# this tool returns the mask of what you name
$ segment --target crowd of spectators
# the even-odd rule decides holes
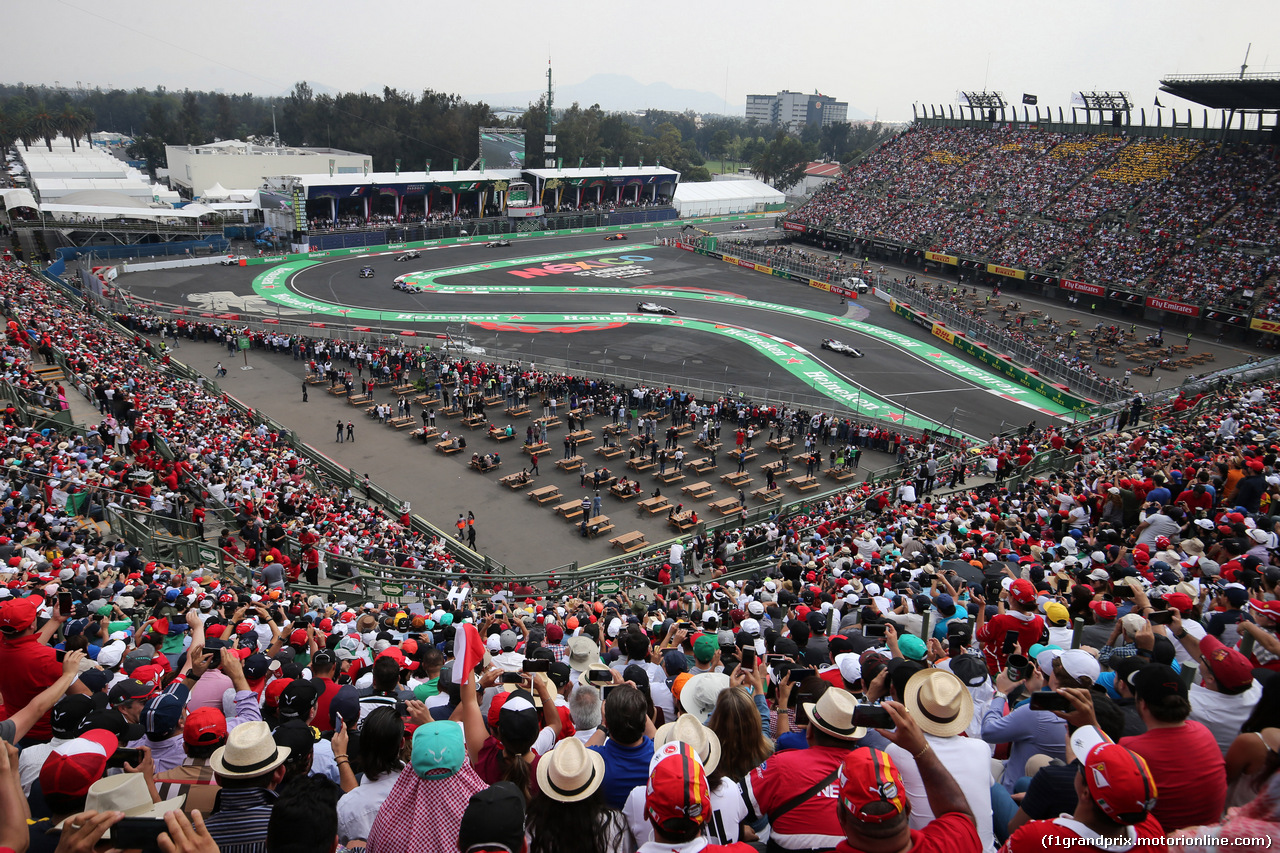
[[[863,484],[691,549],[673,544],[661,569],[671,580],[584,598],[515,581],[494,585],[436,573],[448,583],[407,603],[302,594],[279,568],[339,531],[411,555],[418,549],[394,517],[311,484],[303,457],[239,412],[167,371],[160,330],[127,316],[136,330],[124,335],[25,273],[3,269],[6,379],[32,385],[43,338],[63,351],[104,418],[87,436],[35,428],[1,412],[0,631],[0,850],[89,851],[97,845],[190,853],[369,849],[373,853],[609,851],[1026,851],[1070,845],[1203,851],[1280,841],[1280,513],[1280,385],[1270,382],[1177,401],[1153,418],[1141,397],[1100,429],[1034,426],[974,449],[1008,484],[968,487],[929,462],[938,448],[916,447],[918,468],[888,491]],[[251,577],[144,560],[128,539],[93,522],[104,501],[164,512],[185,492],[196,506],[217,486],[237,511],[236,548],[261,552]],[[794,424],[808,438],[863,441],[862,429],[796,413]],[[443,374],[458,387],[500,384],[504,366],[455,363]],[[416,355],[347,348],[356,364],[411,363]],[[748,577],[730,574],[741,546],[772,555]],[[1019,467],[1050,450],[1063,460],[1053,475],[1019,476]],[[689,416],[696,404],[653,390],[649,402]],[[262,343],[299,358],[332,353],[276,339]],[[724,421],[766,424],[778,414],[745,407]],[[906,458],[905,442],[886,432],[872,440]],[[292,540],[284,527],[321,534],[316,541]],[[177,452],[171,462],[155,452],[158,438]]]
[[[824,186],[789,218],[806,225],[846,231],[855,237],[892,241],[935,252],[979,258],[1007,266],[1124,288],[1172,299],[1275,314],[1277,237],[1280,232],[1280,167],[1274,145],[1229,144],[1174,138],[1069,135],[1032,130],[914,127],[874,151],[842,177]]]

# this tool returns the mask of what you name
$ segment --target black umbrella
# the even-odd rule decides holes
[[[980,588],[984,588],[985,576],[982,570],[965,561],[953,560],[949,560],[941,562],[941,570],[946,571],[954,571],[968,583],[976,585]]]

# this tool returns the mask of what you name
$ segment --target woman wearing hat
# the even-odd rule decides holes
[[[576,853],[606,853],[635,850],[638,845],[622,813],[606,805],[601,788],[605,772],[604,758],[600,753],[590,750],[577,738],[570,737],[561,742],[553,751],[538,762],[536,774],[539,795],[528,804],[527,829],[530,839],[528,853],[560,853],[570,849]]]

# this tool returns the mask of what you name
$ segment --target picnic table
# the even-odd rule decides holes
[[[569,471],[578,470],[582,465],[584,461],[582,456],[575,455],[568,458],[559,460],[556,464],[561,470]]]
[[[802,492],[808,491],[818,487],[819,482],[815,476],[811,476],[796,477],[787,480],[787,483],[793,486]]]
[[[523,405],[514,405],[506,408],[505,411],[506,415],[512,418],[518,418],[526,416],[530,414],[528,407]]]
[[[485,473],[500,467],[501,463],[499,462],[492,462],[486,466],[483,461],[483,457],[477,459],[473,459],[469,464],[469,468]]]
[[[709,507],[722,515],[722,516],[732,514],[741,508],[741,504],[736,496],[726,498],[709,503]]]
[[[603,445],[596,448],[595,452],[605,458],[610,459],[614,458],[624,453],[624,449],[619,445],[614,444],[612,445]]]
[[[593,432],[588,429],[581,429],[568,433],[567,437],[572,440],[582,443],[589,443],[595,440]]]
[[[646,546],[647,542],[644,535],[641,531],[635,530],[610,539],[611,547],[618,548],[626,553],[640,549]]]
[[[533,444],[525,444],[522,451],[530,455],[536,454],[543,455],[550,453],[551,449],[549,444],[541,442]]]
[[[508,433],[506,430],[495,425],[491,425],[487,433],[490,438],[500,442],[513,439],[516,436],[514,432]]]
[[[652,515],[668,509],[671,505],[666,497],[662,495],[641,500],[637,503],[637,507],[642,511]]]
[[[513,490],[521,488],[532,480],[530,476],[525,470],[517,473],[510,474],[500,478],[499,482]]]
[[[704,473],[717,467],[710,457],[702,457],[702,458],[686,463],[686,467],[700,474]]]
[[[766,502],[771,501],[779,500],[783,493],[781,488],[775,483],[772,488],[767,487],[762,487],[753,491],[752,495],[758,499]]]
[[[591,518],[586,523],[588,537],[593,538],[613,530],[614,526],[607,515],[600,514]]]
[[[554,500],[558,500],[562,497],[557,486],[551,485],[538,488],[527,493],[528,497],[541,505],[543,505]]]
[[[412,438],[420,438],[424,443],[428,440],[436,438],[441,434],[436,427],[429,427],[427,428],[421,428],[413,430],[408,434]]]
[[[483,414],[474,414],[463,418],[462,424],[472,430],[479,428],[487,424],[487,420]]]
[[[463,447],[457,445],[455,438],[449,438],[439,442],[435,446],[436,451],[440,452],[446,455],[462,451]]]
[[[627,467],[638,472],[643,472],[653,468],[655,464],[646,456],[638,456],[628,460]]]
[[[715,488],[705,481],[702,481],[682,487],[681,492],[696,500],[703,500],[715,494]]]
[[[609,488],[609,493],[620,500],[627,501],[637,497],[640,493],[628,488],[624,490],[620,490],[616,483]]]
[[[674,468],[670,468],[664,472],[657,475],[657,479],[667,484],[677,483],[683,481],[684,477],[682,472]]]
[[[581,516],[582,512],[582,505],[580,501],[576,500],[570,500],[555,507],[555,513],[562,516],[567,520],[575,519]]]
[[[824,472],[827,477],[841,483],[851,480],[857,477],[857,471],[854,469],[829,468]]]
[[[721,476],[721,481],[736,487],[741,487],[751,482],[752,478],[746,471],[742,472],[730,472]]]
[[[668,523],[682,533],[696,526],[698,522],[694,517],[694,510],[687,510],[683,512],[673,515],[668,518]]]

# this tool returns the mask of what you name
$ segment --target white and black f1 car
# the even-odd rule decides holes
[[[642,302],[637,304],[637,310],[643,313],[647,313],[665,315],[675,315],[678,313],[672,308],[651,302]]]
[[[821,346],[824,349],[852,357],[859,358],[863,357],[863,353],[857,349],[834,339],[823,339]]]
[[[486,248],[510,247],[511,243],[510,239],[503,239],[493,240],[486,243]]]
[[[417,250],[409,250],[395,257],[396,262],[402,262],[419,258],[421,253]]]
[[[374,271],[372,267],[366,267],[361,268],[359,274],[359,278],[363,279],[366,278],[374,278]]]

